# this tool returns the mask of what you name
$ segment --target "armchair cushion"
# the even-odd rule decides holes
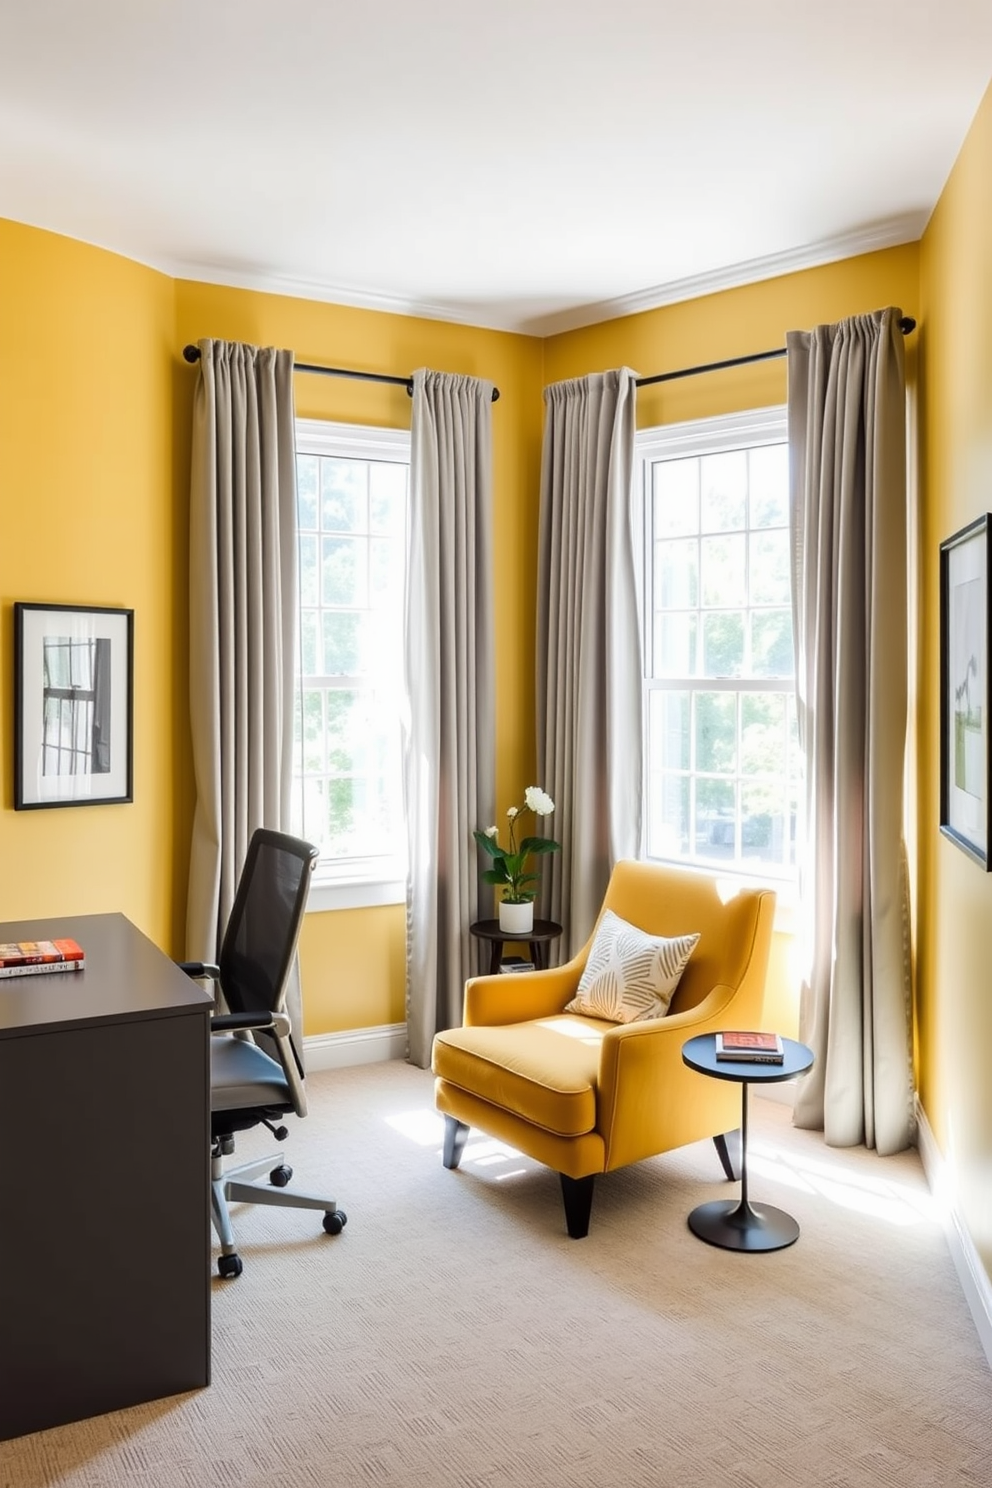
[[[565,1011],[608,1020],[615,1023],[627,1023],[665,1016],[688,960],[700,937],[696,932],[671,938],[647,933],[606,908],[597,927],[575,997],[566,1006]]]
[[[564,1137],[578,1137],[595,1129],[597,1113],[596,1090],[602,1038],[609,1025],[598,1020],[558,1015],[533,1022],[485,1027],[462,1027],[437,1034],[434,1042],[432,1063],[435,1074],[441,1079],[519,1117],[545,1131]]]

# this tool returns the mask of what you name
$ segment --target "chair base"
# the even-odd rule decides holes
[[[277,1153],[224,1170],[222,1153],[215,1149],[211,1154],[211,1209],[213,1225],[221,1247],[218,1270],[223,1278],[232,1278],[241,1274],[242,1265],[235,1246],[228,1203],[246,1203],[323,1211],[323,1228],[330,1234],[340,1233],[348,1219],[334,1200],[286,1187],[292,1170],[286,1167],[282,1153]],[[284,1182],[273,1176],[285,1172]],[[264,1183],[253,1181],[264,1176],[268,1181]]]

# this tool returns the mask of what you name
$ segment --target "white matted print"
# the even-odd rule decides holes
[[[989,686],[990,635],[989,592],[990,522],[986,513],[940,545],[941,694],[941,831],[985,868],[990,869],[990,819]]]
[[[15,809],[124,802],[132,801],[133,611],[113,608],[16,603],[15,610]]]

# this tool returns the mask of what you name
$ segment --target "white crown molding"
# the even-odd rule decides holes
[[[917,1097],[916,1104],[917,1128],[917,1145],[928,1184],[935,1199],[957,1273],[983,1349],[992,1368],[992,1283],[958,1210],[956,1193],[952,1191],[952,1179],[946,1162],[937,1144],[923,1109]]]
[[[514,311],[510,303],[502,314],[492,306],[423,300],[344,287],[306,278],[152,255],[90,237],[76,239],[132,260],[176,280],[211,284],[379,312],[464,325],[542,338],[808,269],[919,240],[929,219],[929,211],[921,210],[798,248],[741,262],[605,300],[588,303],[538,317],[528,317]],[[24,222],[54,232],[61,231],[42,222]]]
[[[920,240],[929,217],[928,211],[918,211],[884,221],[873,226],[794,249],[757,258],[666,283],[612,299],[574,308],[529,322],[519,329],[543,337],[701,297],[891,247]]]
[[[446,302],[433,302],[339,286],[316,280],[261,271],[245,271],[225,267],[178,260],[160,260],[150,266],[176,279],[242,289],[383,313],[520,333],[522,329],[516,317],[492,315],[480,320],[478,308],[462,307]]]
[[[304,278],[179,261],[159,261],[149,265],[175,278],[300,298],[380,312],[542,337],[638,313],[919,240],[930,215],[925,211],[917,211],[862,229],[805,246],[727,266],[607,300],[594,302],[535,318],[522,317],[509,310],[501,315],[489,307],[483,313],[478,306],[426,301],[352,289]]]

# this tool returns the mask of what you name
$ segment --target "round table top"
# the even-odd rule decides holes
[[[710,1033],[689,1039],[682,1047],[682,1060],[688,1067],[710,1076],[740,1082],[762,1082],[769,1083],[789,1079],[809,1069],[814,1061],[814,1052],[802,1043],[782,1037],[784,1061],[780,1064],[745,1061],[717,1060],[715,1050],[715,1034]]]
[[[498,919],[485,919],[470,924],[470,933],[481,939],[495,941],[540,942],[553,940],[560,936],[563,930],[562,925],[549,920],[535,919],[532,928],[528,931],[509,931],[502,928]]]

